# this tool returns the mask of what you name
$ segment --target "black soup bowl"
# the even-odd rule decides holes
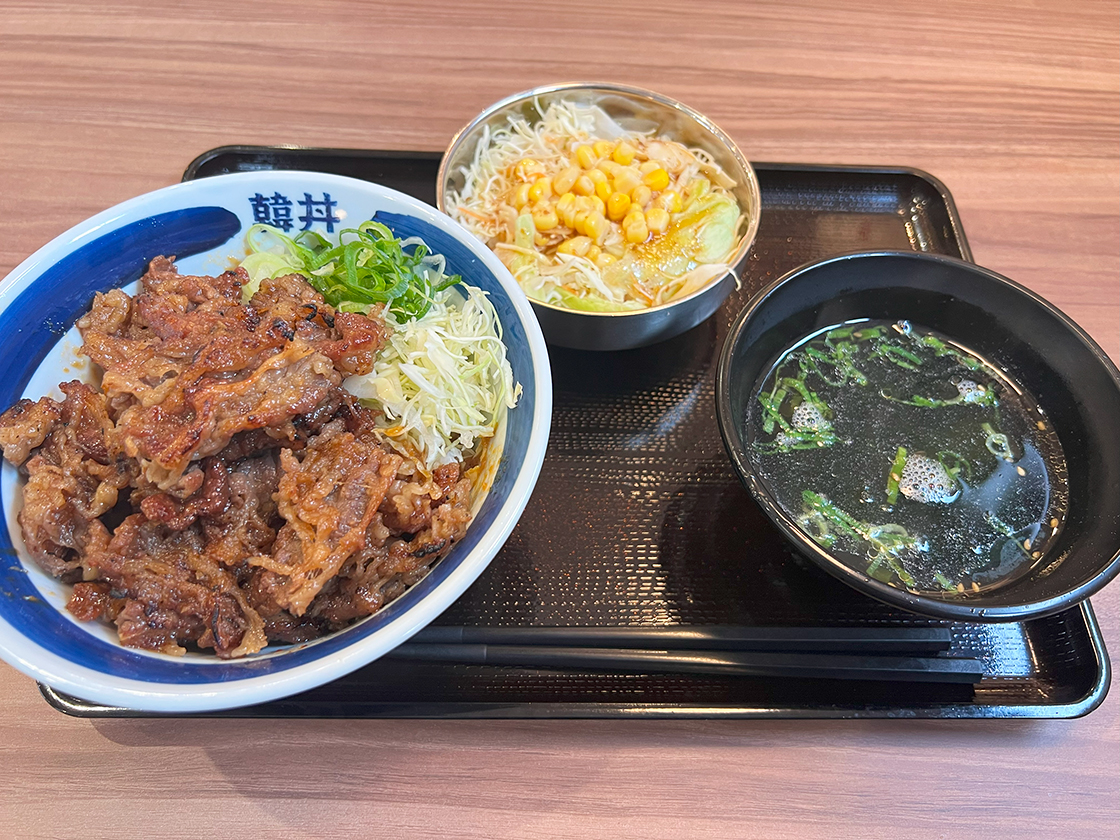
[[[865,594],[902,609],[933,617],[969,621],[1018,621],[1059,612],[1096,592],[1120,572],[1120,373],[1102,349],[1065,315],[1031,291],[987,269],[955,259],[911,252],[876,252],[839,256],[797,268],[754,297],[733,324],[718,361],[716,389],[718,422],[724,443],[741,480],[773,522],[802,553],[826,571]],[[914,592],[882,582],[849,565],[813,539],[781,504],[760,471],[760,453],[751,442],[749,415],[756,408],[757,393],[782,355],[802,339],[826,328],[858,319],[908,321],[941,334],[998,366],[1035,399],[1059,438],[1068,468],[1068,510],[1063,527],[1028,572],[978,592],[936,594]]]

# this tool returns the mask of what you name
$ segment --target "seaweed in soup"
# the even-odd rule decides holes
[[[1060,532],[1066,513],[1065,459],[1059,440],[1041,408],[1005,371],[945,336],[905,321],[860,320],[837,325],[806,337],[782,353],[761,385],[747,417],[748,438],[761,475],[780,504],[812,538],[844,562],[880,580],[914,591],[966,596],[1007,582],[1033,569]]]

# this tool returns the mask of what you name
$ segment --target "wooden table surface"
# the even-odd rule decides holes
[[[232,143],[442,150],[456,129],[497,98],[538,84],[571,79],[605,79],[658,89],[712,116],[754,160],[914,166],[935,174],[952,190],[977,261],[1040,292],[1082,325],[1116,360],[1120,341],[1118,197],[1120,10],[1115,2],[1042,3],[946,0],[933,4],[716,0],[603,4],[574,0],[544,7],[504,0],[415,4],[130,0],[93,4],[0,1],[0,276],[66,228],[126,198],[176,182],[197,153]],[[1086,718],[1066,721],[853,722],[649,721],[92,721],[65,717],[47,706],[30,679],[0,664],[0,837],[751,837],[1115,837],[1120,813],[1120,698],[1113,696]],[[1120,650],[1120,584],[1093,598],[1108,647]]]

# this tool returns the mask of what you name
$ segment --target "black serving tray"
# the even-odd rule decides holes
[[[555,389],[551,439],[539,483],[517,527],[487,570],[439,620],[443,624],[514,625],[947,625],[953,630],[952,653],[979,655],[986,674],[978,685],[598,673],[380,660],[346,677],[294,697],[218,714],[243,717],[650,718],[1063,718],[1084,715],[1101,704],[1110,683],[1110,665],[1089,602],[1051,617],[1019,623],[973,624],[927,620],[889,608],[846,587],[795,554],[742,487],[725,453],[714,416],[714,364],[729,325],[751,295],[801,263],[852,250],[907,249],[972,258],[951,197],[940,182],[917,169],[755,164],[762,191],[762,221],[739,288],[712,318],[682,336],[645,349],[599,354],[550,347]],[[438,153],[231,146],[204,153],[187,168],[184,180],[246,170],[301,169],[338,173],[377,182],[434,203]],[[92,704],[42,687],[46,699],[62,712],[88,717],[130,717],[138,712]]]

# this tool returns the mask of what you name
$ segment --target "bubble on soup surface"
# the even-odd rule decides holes
[[[817,406],[808,402],[802,402],[791,414],[791,425],[798,430],[819,430],[828,428],[829,424]]]
[[[960,485],[940,461],[919,453],[914,453],[907,458],[899,483],[899,489],[906,498],[926,504],[947,504],[956,500],[960,493]]]
[[[970,379],[961,379],[955,383],[957,390],[964,403],[975,403],[982,402],[986,397],[987,393],[987,389],[983,386]]]

